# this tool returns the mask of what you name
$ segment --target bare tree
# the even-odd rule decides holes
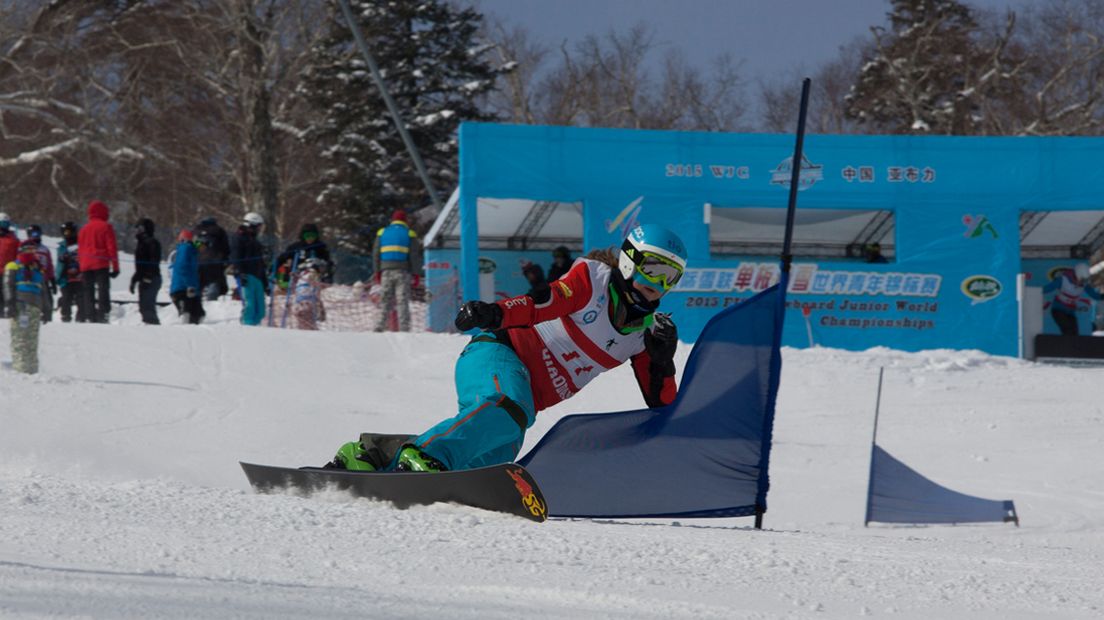
[[[533,42],[528,31],[521,27],[508,28],[501,20],[487,20],[484,37],[495,43],[495,52],[504,71],[499,79],[498,88],[488,94],[486,108],[496,116],[516,123],[533,124],[540,122],[535,105],[535,84],[549,51],[546,47]]]
[[[156,169],[157,186],[173,188],[172,220],[179,225],[191,224],[201,215],[218,215],[235,220],[248,210],[262,213],[274,234],[314,217],[310,195],[297,171],[312,169],[310,156],[299,157],[310,148],[301,144],[297,115],[302,113],[293,96],[294,83],[319,22],[317,3],[281,0],[217,0],[203,3],[149,3],[135,32],[116,32],[129,48],[132,40],[172,40],[167,50],[157,50],[150,59],[127,55],[131,62],[147,68],[134,88],[144,90],[125,100],[127,110],[140,110],[134,121],[155,128],[156,144],[163,145],[170,164]],[[159,101],[156,106],[143,105],[154,96]]]
[[[848,118],[846,97],[857,80],[866,48],[870,45],[860,37],[848,44],[840,47],[838,56],[827,61],[809,75],[812,85],[807,123],[809,133],[828,134],[843,134],[862,133],[870,129]],[[759,84],[759,102],[761,110],[762,128],[767,132],[792,133],[797,117],[800,91],[798,85],[803,76],[800,71],[792,71],[783,79]]]
[[[191,225],[200,214],[238,218],[246,210],[259,210],[279,233],[286,218],[294,224],[317,217],[310,186],[315,158],[300,140],[303,110],[293,96],[293,86],[321,21],[322,3],[310,0],[206,0],[182,3],[169,0],[133,0],[98,3],[58,0],[27,17],[25,3],[12,2],[0,16],[0,45],[6,51],[0,65],[0,170],[6,200],[29,205],[52,205],[36,209],[36,217],[53,218],[59,204],[70,210],[82,209],[88,198],[98,197],[171,226]]]
[[[60,0],[44,5],[32,2],[11,2],[0,9],[0,128],[0,182],[4,187],[5,209],[20,217],[52,218],[71,217],[82,210],[90,196],[117,196],[117,187],[101,174],[107,170],[117,179],[131,174],[137,164],[152,154],[148,149],[120,134],[113,120],[111,104],[120,77],[103,53],[95,34],[130,9],[129,3],[94,3]]]
[[[678,50],[670,50],[657,64],[651,60],[658,48],[652,29],[639,24],[625,32],[611,31],[602,36],[589,35],[570,48],[565,41],[553,56],[545,49],[530,42],[525,31],[498,29],[491,32],[505,60],[514,60],[519,66],[505,80],[501,98],[510,101],[509,105],[498,104],[495,109],[514,122],[603,127],[731,131],[737,128],[745,112],[739,64],[727,56],[720,56],[712,64],[708,73],[688,63]],[[546,71],[540,72],[547,59],[555,59]]]
[[[1009,103],[1008,133],[1024,135],[1099,135],[1104,119],[1100,102],[1104,93],[1104,5],[1097,0],[1049,0],[1046,4],[1030,6],[1025,13],[1017,43],[1025,50],[1031,50],[1023,72],[1022,98]]]

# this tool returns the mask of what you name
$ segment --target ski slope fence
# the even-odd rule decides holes
[[[341,332],[362,332],[375,330],[379,324],[382,311],[378,285],[359,282],[350,285],[319,285],[319,303],[312,300],[298,300],[293,292],[289,301],[287,291],[277,289],[269,302],[270,316],[266,316],[264,325],[276,328]],[[426,300],[427,292],[424,287],[413,288],[410,305],[411,319],[410,332],[426,332],[428,306]],[[392,315],[385,323],[385,331],[398,331],[397,318]]]

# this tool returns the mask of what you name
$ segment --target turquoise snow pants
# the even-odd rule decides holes
[[[265,300],[264,285],[262,281],[253,275],[246,274],[241,279],[243,307],[241,317],[241,323],[245,325],[259,325],[265,316]]]
[[[415,439],[414,443],[427,454],[442,462],[449,470],[467,469],[514,461],[521,448],[526,429],[534,423],[535,409],[528,370],[511,347],[498,341],[493,333],[486,332],[477,336],[465,347],[457,362],[455,373],[459,412],[456,416],[442,421]]]

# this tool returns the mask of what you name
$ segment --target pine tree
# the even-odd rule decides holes
[[[494,120],[478,108],[477,99],[492,88],[501,71],[483,57],[493,48],[476,40],[482,16],[471,9],[459,9],[439,0],[348,0],[386,84],[421,155],[438,194],[447,195],[457,183],[458,152],[457,128],[462,120]],[[337,3],[331,2],[331,23],[327,37],[313,49],[310,65],[303,73],[298,92],[320,113],[321,121],[308,129],[306,139],[319,148],[328,165],[324,187],[317,199],[335,215],[332,225],[340,234],[382,226],[395,208],[418,209],[431,201]]]
[[[1012,21],[1003,36],[984,38],[969,8],[956,0],[891,0],[890,29],[874,28],[875,43],[873,56],[866,61],[847,101],[847,116],[863,123],[869,123],[881,130],[898,133],[973,135],[991,132],[980,104],[984,98],[1010,86],[1007,78],[1015,72],[1007,68],[1005,43],[1011,34]]]

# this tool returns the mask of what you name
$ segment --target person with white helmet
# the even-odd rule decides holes
[[[11,228],[11,217],[6,213],[0,213],[0,270],[15,261],[19,250],[20,242],[15,232]],[[0,317],[9,317],[13,315],[15,307],[13,299],[7,298],[4,293],[5,287],[0,286]]]
[[[442,421],[400,448],[392,463],[379,463],[370,449],[355,441],[342,446],[330,466],[356,470],[392,468],[402,471],[437,471],[474,468],[512,461],[520,451],[526,430],[533,424],[536,413],[571,397],[600,374],[630,360],[646,406],[660,407],[673,403],[677,390],[673,358],[678,342],[677,330],[669,315],[656,314],[661,298],[678,283],[686,267],[687,251],[678,236],[664,227],[648,224],[634,228],[619,250],[598,250],[576,260],[567,273],[550,284],[551,295],[541,304],[526,294],[492,303],[471,300],[462,306],[454,322],[461,331],[480,329],[461,354],[454,372],[460,409],[456,416]]]
[[[243,304],[241,323],[245,325],[259,325],[265,316],[265,296],[269,293],[264,258],[264,248],[258,237],[265,223],[263,217],[255,212],[249,212],[243,218],[237,232],[231,240],[230,264],[227,268],[227,274],[238,278]]]
[[[1079,328],[1077,314],[1080,304],[1088,304],[1087,297],[1097,300],[1101,300],[1101,294],[1089,283],[1090,273],[1089,266],[1085,263],[1079,263],[1072,269],[1060,269],[1052,280],[1044,286],[1044,293],[1056,292],[1053,300],[1049,303],[1051,315],[1063,336],[1075,336],[1079,334]]]

